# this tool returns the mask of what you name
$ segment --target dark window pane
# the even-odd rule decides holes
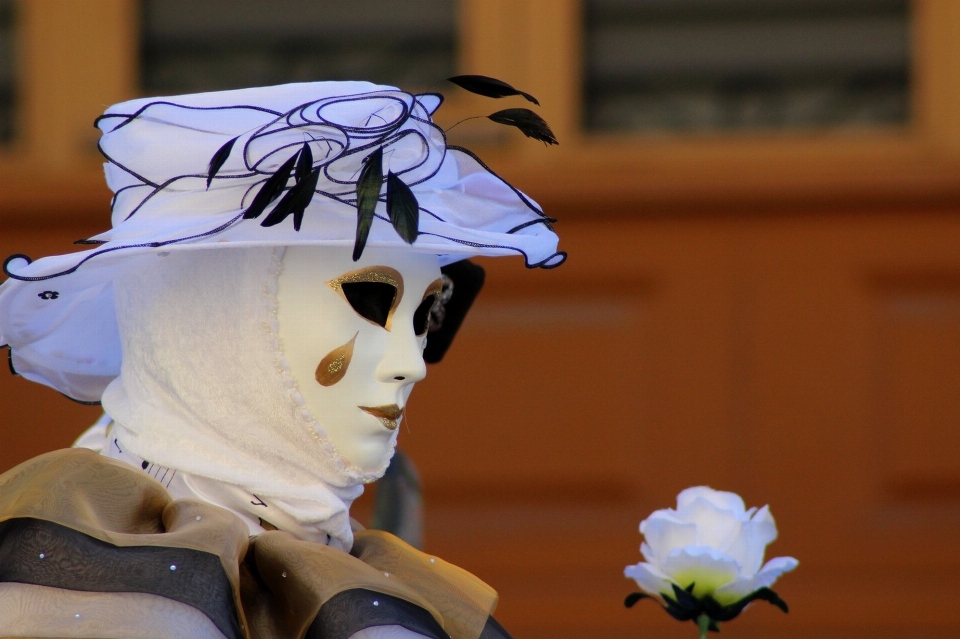
[[[15,136],[16,122],[16,39],[15,35],[16,25],[16,5],[15,0],[0,0],[0,144],[9,144]]]
[[[586,0],[585,114],[588,131],[632,130],[649,133],[697,131],[850,127],[905,124],[909,115],[909,9],[907,0],[646,0]]]
[[[144,0],[142,4],[142,89],[150,95],[172,94],[316,80],[365,80],[396,85],[407,90],[430,89],[454,73],[455,43],[455,0],[205,0]]]

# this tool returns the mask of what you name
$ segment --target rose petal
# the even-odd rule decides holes
[[[718,491],[706,486],[699,486],[686,489],[679,494],[677,498],[677,508],[678,512],[682,511],[688,505],[692,503],[698,498],[704,499],[721,509],[729,510],[742,519],[745,512],[745,505],[741,497],[735,493],[730,492]]]
[[[690,546],[672,552],[660,565],[661,571],[680,586],[686,588],[691,584],[695,584],[694,594],[699,597],[713,593],[716,589],[737,579],[740,573],[740,567],[734,559],[712,548],[703,546]]]
[[[769,511],[769,507],[765,506],[755,513],[751,520],[742,524],[740,536],[726,550],[727,554],[737,560],[741,567],[741,577],[751,577],[759,571],[763,561],[766,546],[777,538],[776,524]]]
[[[682,520],[695,523],[697,528],[697,538],[696,545],[708,546],[724,552],[737,541],[741,531],[741,521],[733,511],[719,508],[713,503],[701,497],[699,497],[684,507],[680,513]]]
[[[729,583],[718,588],[713,594],[714,599],[723,606],[729,605],[737,601],[759,588],[755,585],[755,575],[748,577],[740,577]]]
[[[680,521],[673,516],[671,511],[656,511],[647,519],[642,522],[639,528],[646,540],[646,551],[641,548],[645,558],[651,563],[659,566],[670,553],[677,549],[697,544],[697,526],[693,523],[687,523]]]
[[[799,564],[798,560],[792,557],[777,557],[767,562],[756,576],[755,581],[758,587],[769,587],[784,573],[794,570]]]
[[[639,564],[627,566],[624,570],[625,577],[634,579],[640,588],[645,592],[654,596],[659,601],[663,604],[663,600],[660,595],[663,593],[672,594],[672,587],[669,578],[657,569],[656,567],[646,563],[637,563]]]
[[[760,588],[772,586],[781,575],[794,569],[798,566],[798,561],[791,557],[780,557],[769,560],[754,577],[742,577],[717,589],[713,597],[723,605],[728,605],[737,601]]]
[[[645,541],[641,543],[640,550],[642,555],[647,562],[653,563],[657,563],[658,560],[655,554],[648,544]]]

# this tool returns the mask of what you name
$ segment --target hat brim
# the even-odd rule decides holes
[[[418,235],[411,245],[402,240],[387,211],[387,193],[379,195],[365,247],[393,247],[437,255],[442,266],[473,256],[521,255],[528,267],[552,268],[565,261],[549,219],[532,200],[490,170],[468,150],[447,146],[444,133],[429,118],[440,102],[437,96],[416,96],[366,83],[310,83],[209,94],[138,100],[111,107],[100,121],[108,184],[116,193],[112,206],[113,228],[87,241],[96,245],[88,250],[35,260],[11,259],[3,267],[10,279],[0,286],[0,344],[11,346],[11,363],[18,373],[80,401],[97,402],[107,384],[119,374],[122,359],[111,282],[132,269],[149,268],[169,252],[223,248],[312,245],[353,247],[358,237],[357,185],[355,175],[375,144],[382,146],[385,170],[401,176],[417,202]],[[296,151],[308,145],[323,176],[308,203],[291,218],[269,221],[272,211],[256,217],[251,214],[251,199]],[[207,166],[226,148],[219,172]],[[284,178],[279,192],[293,192]]]

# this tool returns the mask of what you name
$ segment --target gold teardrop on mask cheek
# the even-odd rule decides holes
[[[357,333],[350,341],[343,345],[334,349],[323,358],[318,365],[315,372],[315,379],[321,386],[328,387],[337,383],[343,378],[347,371],[352,357]]]

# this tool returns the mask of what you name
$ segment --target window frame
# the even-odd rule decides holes
[[[912,0],[913,36],[911,122],[905,127],[856,131],[731,132],[651,138],[636,134],[587,133],[581,129],[582,0],[460,0],[458,10],[459,48],[457,65],[462,73],[478,73],[501,78],[537,96],[544,106],[536,110],[550,123],[561,145],[545,149],[514,131],[470,145],[503,176],[518,185],[558,217],[659,214],[676,211],[704,212],[793,207],[825,202],[854,206],[960,202],[960,76],[953,67],[960,54],[960,3],[950,0]],[[137,0],[99,0],[95,3],[78,3],[73,0],[19,0],[20,130],[16,143],[0,151],[0,168],[5,188],[0,190],[0,221],[23,220],[26,214],[46,219],[102,220],[109,194],[103,182],[93,120],[107,105],[137,95]],[[452,87],[437,119],[446,127],[464,117],[488,113],[514,103],[473,96]]]

